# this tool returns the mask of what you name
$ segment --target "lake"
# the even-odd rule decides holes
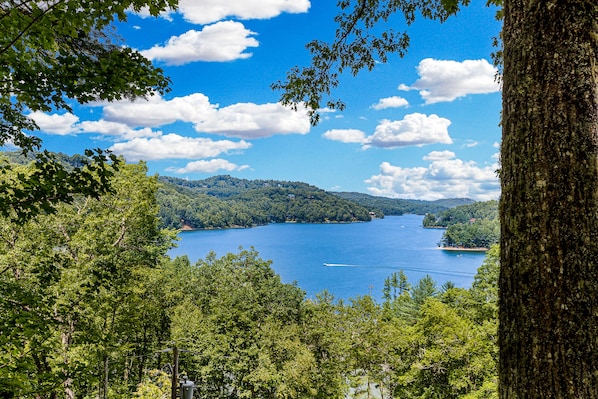
[[[288,283],[296,282],[299,287],[305,290],[308,298],[314,298],[317,293],[327,290],[337,298],[344,299],[369,294],[380,301],[385,278],[395,271],[403,270],[412,286],[428,273],[436,281],[439,288],[445,281],[451,281],[458,287],[469,288],[477,269],[484,260],[484,253],[442,251],[437,247],[444,231],[439,229],[423,229],[422,224],[423,216],[413,215],[391,216],[364,223],[338,224],[299,224],[291,223],[275,224],[245,229],[200,230],[179,233],[178,247],[168,252],[172,256],[187,255],[193,263],[213,251],[220,257],[229,252],[239,252],[239,247],[246,249],[255,248],[263,259],[272,260],[272,268],[280,275],[283,282]]]

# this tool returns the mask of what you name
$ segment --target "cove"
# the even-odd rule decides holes
[[[403,270],[412,286],[428,273],[436,281],[438,288],[446,281],[451,281],[458,287],[469,288],[477,269],[484,260],[484,253],[443,251],[437,247],[444,231],[437,229],[423,229],[422,224],[423,216],[413,215],[398,216],[390,216],[364,223],[338,224],[297,224],[291,223],[275,224],[245,229],[234,229],[187,231],[179,233],[178,247],[169,251],[171,257],[187,255],[192,263],[204,257],[212,250],[220,257],[229,252],[239,253],[239,248],[248,249],[255,248],[262,259],[271,260],[273,270],[280,275],[284,283],[295,283],[305,291],[308,299],[325,290],[338,299],[347,299],[368,294],[381,301],[384,281],[392,272]]]

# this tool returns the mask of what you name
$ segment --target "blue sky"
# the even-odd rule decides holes
[[[355,191],[388,197],[432,200],[441,198],[468,197],[478,200],[496,199],[500,192],[497,178],[501,99],[491,59],[492,39],[500,32],[500,23],[494,19],[495,9],[485,7],[485,1],[475,0],[457,16],[444,23],[420,19],[408,28],[398,16],[388,24],[400,32],[407,27],[412,43],[406,57],[391,56],[388,62],[355,77],[343,76],[335,94],[348,104],[344,112],[322,110],[322,123],[312,128],[304,112],[293,112],[278,103],[280,93],[271,90],[270,84],[283,79],[290,67],[306,65],[310,59],[304,44],[313,39],[331,40],[334,34],[335,0],[181,0],[179,10],[155,18],[131,13],[127,22],[117,27],[124,44],[138,50],[160,67],[172,79],[171,93],[142,100],[75,106],[73,113],[30,114],[40,127],[45,148],[70,154],[80,153],[86,148],[106,148],[133,162],[145,159],[151,172],[196,180],[219,174],[229,174],[239,178],[303,181],[331,191]]]

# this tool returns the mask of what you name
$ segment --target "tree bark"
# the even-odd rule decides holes
[[[501,174],[502,194],[500,207],[501,237],[500,309],[499,342],[500,349],[499,380],[500,398],[598,398],[598,0],[504,0],[504,18],[503,133],[501,153]]]

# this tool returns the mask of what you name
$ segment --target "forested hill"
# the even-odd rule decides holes
[[[191,181],[178,178],[163,176],[158,179],[163,183],[156,196],[160,207],[160,217],[165,226],[175,228],[213,228],[246,227],[270,223],[287,222],[312,223],[371,221],[370,211],[374,211],[356,203],[331,194],[323,190],[305,183],[270,180],[251,180],[239,179],[226,175],[213,177],[203,180]]]
[[[474,200],[466,198],[444,199],[433,201],[429,201],[406,199],[400,199],[374,196],[366,194],[354,192],[335,192],[334,194],[344,199],[352,201],[365,207],[371,209],[379,209],[386,215],[394,215],[413,214],[424,215],[430,213],[436,214],[448,209],[463,205],[473,204]]]
[[[446,229],[443,235],[442,242],[443,247],[482,248],[487,248],[499,242],[500,234],[500,228],[498,214],[498,201],[492,200],[493,201],[477,202],[472,204],[460,206],[446,210],[437,214],[430,213],[425,215],[423,222],[423,227],[441,227]]]

